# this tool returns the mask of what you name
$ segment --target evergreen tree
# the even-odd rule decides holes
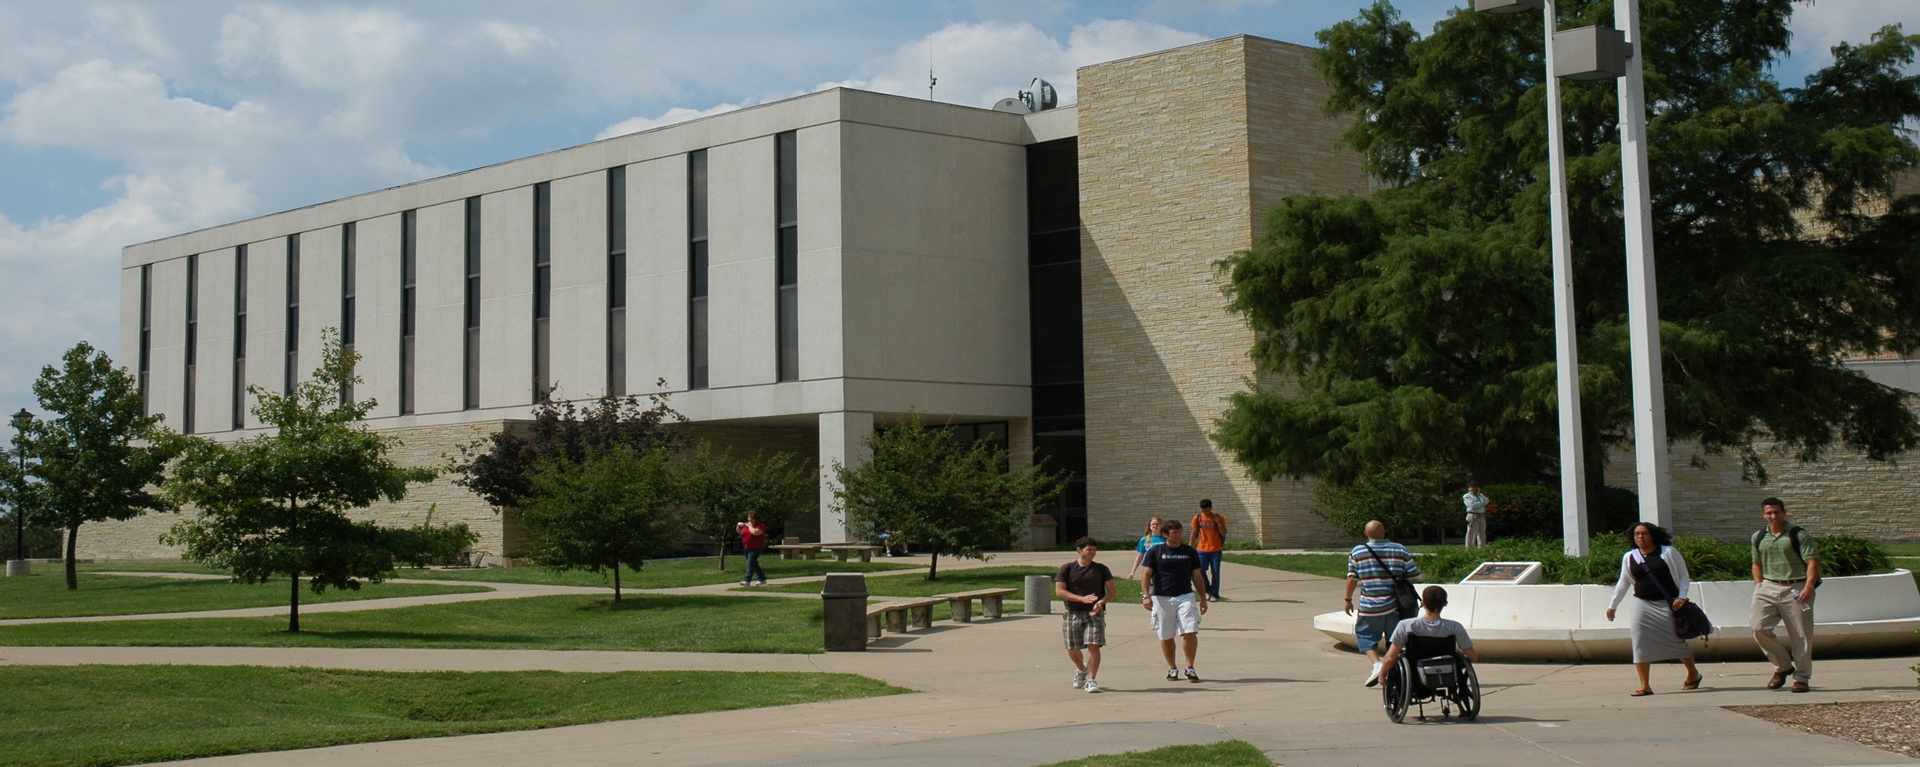
[[[1539,481],[1559,472],[1549,256],[1545,105],[1540,20],[1456,11],[1422,38],[1383,0],[1319,34],[1318,67],[1333,88],[1327,109],[1355,120],[1344,140],[1387,187],[1367,198],[1296,195],[1271,212],[1258,245],[1223,261],[1233,306],[1254,328],[1261,384],[1234,396],[1213,435],[1259,478],[1316,476],[1339,485],[1394,462],[1454,467],[1483,481]],[[1643,0],[1642,20],[1653,218],[1668,437],[1693,441],[1709,456],[1730,452],[1763,481],[1767,448],[1808,461],[1840,445],[1881,460],[1916,446],[1920,433],[1908,396],[1840,365],[1847,356],[1912,351],[1920,338],[1920,203],[1899,197],[1882,216],[1873,204],[1893,197],[1895,174],[1913,169],[1920,156],[1905,127],[1920,117],[1920,78],[1908,75],[1920,38],[1887,26],[1863,44],[1836,46],[1833,63],[1792,88],[1779,86],[1768,69],[1786,50],[1792,0]],[[1594,490],[1607,447],[1629,441],[1632,421],[1616,89],[1611,82],[1563,84],[1585,446]],[[1561,0],[1559,26],[1611,25],[1610,2]]]

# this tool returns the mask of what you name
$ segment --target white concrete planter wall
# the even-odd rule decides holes
[[[1483,658],[1494,660],[1585,661],[1630,661],[1631,651],[1624,604],[1619,619],[1609,623],[1604,616],[1613,588],[1595,585],[1508,585],[1444,584],[1450,596],[1444,615],[1465,624]],[[1897,570],[1889,574],[1827,578],[1815,597],[1815,657],[1920,651],[1920,591],[1908,570]],[[1748,580],[1692,583],[1690,598],[1705,610],[1718,629],[1709,639],[1689,642],[1702,660],[1758,660],[1762,658],[1746,620],[1754,586]],[[1314,627],[1349,648],[1355,645],[1353,617],[1339,611],[1315,616]]]

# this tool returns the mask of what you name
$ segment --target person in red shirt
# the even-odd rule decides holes
[[[759,562],[761,556],[766,550],[766,527],[759,519],[757,511],[749,511],[746,521],[737,524],[737,529],[741,537],[741,545],[747,564],[740,586],[757,585],[762,586],[766,585],[766,575]]]
[[[1193,548],[1199,553],[1201,569],[1206,579],[1206,589],[1211,601],[1221,601],[1220,584],[1223,551],[1227,527],[1227,519],[1213,511],[1210,499],[1202,499],[1199,503],[1200,513],[1193,517],[1190,524]]]

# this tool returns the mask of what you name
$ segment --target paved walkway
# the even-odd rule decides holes
[[[864,652],[805,656],[619,652],[220,648],[0,648],[0,664],[152,663],[293,665],[379,669],[610,671],[644,669],[803,670],[858,673],[922,692],[910,695],[585,725],[538,731],[391,742],[170,763],[239,766],[626,764],[715,765],[1037,765],[1089,755],[1233,738],[1248,740],[1282,765],[1357,765],[1409,758],[1431,765],[1546,764],[1593,765],[1748,765],[1762,755],[1768,767],[1920,763],[1864,746],[1796,732],[1722,709],[1726,705],[1918,699],[1911,657],[1819,662],[1811,695],[1763,690],[1765,663],[1701,664],[1708,680],[1700,691],[1681,692],[1679,666],[1654,668],[1655,696],[1630,699],[1634,675],[1627,665],[1479,664],[1486,713],[1476,722],[1388,723],[1377,691],[1361,687],[1364,659],[1336,648],[1311,626],[1311,616],[1339,604],[1341,584],[1335,579],[1228,565],[1224,602],[1210,612],[1201,633],[1200,684],[1168,683],[1143,610],[1120,604],[1111,622],[1101,695],[1070,689],[1070,666],[1060,649],[1058,616],[1017,616],[886,638]],[[999,555],[990,564],[1057,564],[1065,553]]]

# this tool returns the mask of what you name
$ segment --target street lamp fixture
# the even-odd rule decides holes
[[[1660,363],[1657,291],[1654,274],[1642,56],[1638,0],[1616,0],[1614,28],[1588,27],[1558,32],[1553,0],[1475,0],[1475,10],[1498,14],[1543,9],[1545,20],[1551,183],[1554,254],[1557,361],[1559,366],[1562,479],[1566,554],[1586,554],[1584,499],[1570,477],[1585,473],[1581,467],[1569,473],[1568,461],[1580,456],[1577,397],[1577,359],[1572,348],[1571,279],[1561,277],[1572,272],[1567,242],[1564,166],[1557,81],[1562,77],[1579,80],[1617,79],[1622,151],[1622,186],[1628,286],[1636,470],[1641,520],[1671,527],[1663,379]]]
[[[28,564],[26,560],[24,546],[24,499],[17,494],[14,501],[14,514],[16,521],[16,555],[13,562],[9,562],[7,570],[9,576],[28,574]],[[23,407],[11,417],[11,424],[14,429],[15,450],[19,472],[19,489],[25,491],[24,455],[22,434],[34,419],[34,414]]]

